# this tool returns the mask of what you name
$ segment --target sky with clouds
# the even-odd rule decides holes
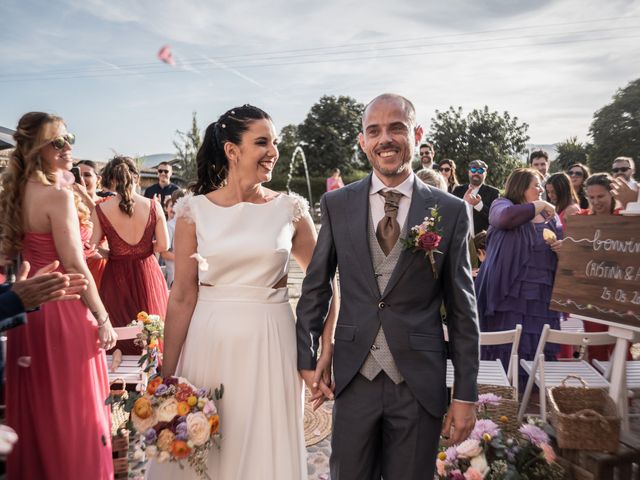
[[[495,110],[506,110],[531,126],[528,131],[534,144],[554,143],[575,135],[585,140],[594,111],[609,102],[615,91],[640,75],[640,0],[425,0],[310,1],[274,0],[263,2],[188,0],[2,0],[0,10],[3,26],[0,32],[0,125],[13,128],[22,113],[37,109],[62,115],[76,136],[75,157],[104,160],[115,152],[132,155],[172,152],[176,129],[187,130],[195,110],[202,128],[232,106],[252,102],[270,113],[278,127],[302,121],[310,108],[323,94],[351,96],[364,103],[386,90],[405,95],[416,104],[419,121],[427,128],[436,110],[461,105],[466,111],[486,105]],[[168,66],[155,58],[159,48],[171,44],[177,67]]]

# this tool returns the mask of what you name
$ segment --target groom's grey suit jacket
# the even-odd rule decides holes
[[[446,372],[446,345],[444,340],[440,310],[443,301],[446,308],[449,339],[449,354],[455,368],[454,399],[474,402],[477,398],[477,378],[479,353],[476,303],[468,253],[469,220],[464,202],[449,194],[415,181],[408,217],[408,229],[421,223],[433,207],[438,206],[442,239],[435,256],[438,279],[434,278],[430,263],[422,252],[403,251],[384,291],[379,292],[372,263],[368,238],[370,175],[364,179],[324,195],[321,201],[322,223],[317,244],[302,287],[302,294],[297,307],[298,369],[315,369],[318,346],[332,293],[331,281],[339,267],[341,305],[336,327],[333,363],[337,397],[360,370],[381,326],[398,369],[419,403],[434,416],[443,416],[447,407]]]

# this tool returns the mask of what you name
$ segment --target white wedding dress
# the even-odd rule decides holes
[[[184,377],[198,387],[216,388],[224,384],[224,396],[219,403],[221,448],[213,447],[209,453],[208,474],[213,480],[299,480],[307,478],[306,455],[303,436],[303,398],[302,383],[297,370],[295,319],[288,300],[287,288],[272,288],[287,275],[295,223],[308,212],[308,204],[301,198],[282,194],[265,204],[240,203],[230,207],[219,207],[203,195],[184,197],[175,207],[176,215],[195,223],[197,236],[197,253],[208,262],[208,270],[199,269],[200,284],[198,298],[178,365],[176,374]],[[174,463],[159,464],[152,461],[146,478],[175,480],[198,478],[185,462],[184,470]]]

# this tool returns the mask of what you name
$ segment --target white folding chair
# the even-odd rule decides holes
[[[534,384],[538,386],[540,394],[540,413],[542,420],[546,422],[546,391],[548,387],[558,386],[569,375],[578,375],[592,388],[609,388],[609,381],[587,362],[582,360],[545,361],[544,348],[547,343],[578,346],[582,347],[615,344],[617,339],[606,332],[591,333],[567,332],[551,329],[547,323],[543,328],[533,361],[520,360],[520,364],[529,376],[518,415],[519,421],[522,421],[528,405]]]
[[[628,360],[625,365],[626,379],[626,387],[633,392],[634,396],[640,395],[640,360]],[[593,366],[609,381],[611,377],[611,361],[601,361],[593,359],[592,362]]]
[[[488,332],[480,332],[480,346],[511,344],[512,346],[509,365],[506,372],[500,359],[492,360],[480,360],[477,383],[487,385],[496,385],[516,388],[516,397],[517,399],[518,377],[518,350],[522,329],[522,325],[516,325],[515,329],[506,331]],[[454,382],[454,368],[451,360],[447,360],[447,386],[452,389]],[[448,332],[445,325],[444,329],[445,335],[445,340],[448,341]]]
[[[144,371],[144,366],[138,365],[143,352],[140,355],[123,355],[119,364],[114,364],[112,355],[107,355],[108,375],[110,384],[114,379],[122,378],[128,384],[135,384],[139,391],[146,389],[147,381],[147,375]],[[142,330],[142,326],[135,326],[133,327],[125,327],[113,328],[118,336],[118,340],[125,340],[134,339]]]

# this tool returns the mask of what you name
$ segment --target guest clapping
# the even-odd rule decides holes
[[[518,323],[524,327],[519,350],[520,358],[533,360],[544,323],[554,328],[559,328],[560,313],[548,310],[557,262],[556,251],[560,246],[560,240],[549,244],[543,239],[543,230],[550,230],[558,239],[562,237],[562,227],[553,205],[540,199],[543,190],[541,186],[542,178],[537,170],[526,168],[518,168],[507,178],[504,197],[493,202],[489,217],[490,227],[487,234],[487,247],[486,258],[481,267],[476,282],[479,315],[481,331],[513,330]],[[511,345],[483,347],[482,359],[501,359],[506,369],[510,359]],[[558,348],[550,345],[544,351],[549,360],[555,357]]]

